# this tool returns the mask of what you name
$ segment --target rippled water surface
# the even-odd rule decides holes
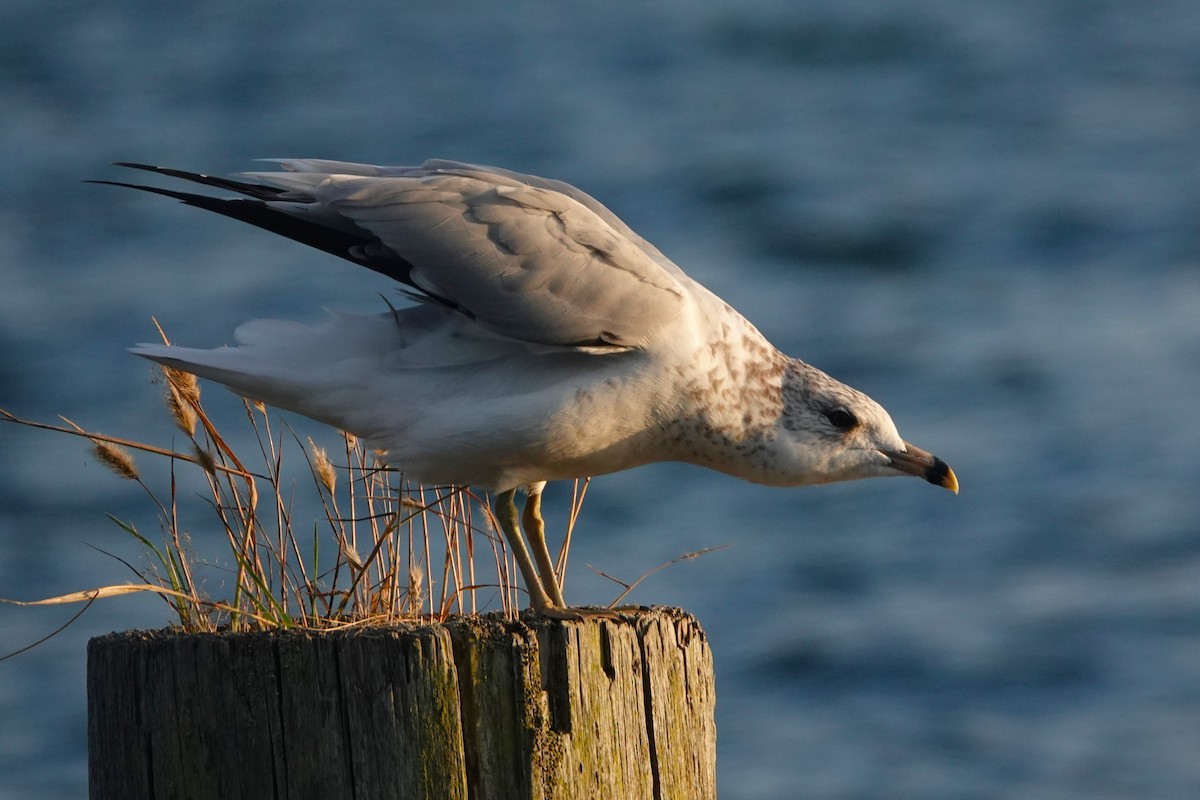
[[[684,552],[727,543],[732,547],[654,575],[632,599],[685,606],[702,619],[717,657],[720,792],[728,798],[1183,798],[1200,796],[1200,697],[1200,289],[1196,131],[1200,131],[1200,7],[1191,2],[1095,3],[1048,2],[654,3],[633,7],[470,2],[406,11],[402,4],[150,3],[16,2],[0,8],[0,353],[0,407],[40,419],[62,414],[98,430],[171,441],[148,370],[123,348],[153,336],[152,315],[185,344],[217,345],[249,317],[319,320],[323,307],[378,311],[386,280],[257,231],[167,202],[80,181],[119,177],[108,161],[137,160],[211,172],[253,169],[253,157],[306,156],[405,164],[436,156],[478,161],[566,179],[591,192],[754,321],[780,346],[870,393],[888,407],[907,438],[943,456],[959,472],[960,497],[904,480],[793,490],[764,489],[692,468],[661,465],[594,481],[573,551],[569,593],[576,602],[606,602],[617,592],[583,565],[630,578]],[[118,483],[73,440],[0,425],[0,597],[34,597],[127,579],[125,568],[88,546],[133,555],[105,511],[156,524],[138,491]],[[47,645],[0,664],[0,797],[78,798],[86,793],[85,643],[92,634],[168,621],[158,601],[128,597],[99,604]],[[0,652],[10,652],[52,631],[75,611],[0,609]],[[236,402],[209,394],[235,420]]]

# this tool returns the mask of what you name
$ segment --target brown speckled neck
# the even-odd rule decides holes
[[[775,349],[757,329],[742,319],[724,323],[696,356],[696,363],[678,371],[682,381],[682,402],[678,415],[667,427],[667,439],[676,459],[748,478],[771,465],[769,442],[777,436],[777,425],[785,407],[785,387],[794,383],[804,365]]]

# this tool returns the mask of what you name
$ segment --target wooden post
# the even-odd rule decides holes
[[[90,795],[93,799],[186,798],[265,800],[271,798],[422,798],[479,800],[597,798],[694,800],[715,797],[715,700],[711,654],[702,631],[693,617],[675,609],[652,609],[614,619],[505,621],[497,615],[453,619],[444,625],[377,627],[339,631],[189,634],[164,631],[115,633],[90,640],[88,652],[89,756]]]

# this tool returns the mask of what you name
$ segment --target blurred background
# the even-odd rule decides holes
[[[759,326],[777,344],[881,400],[907,438],[948,460],[963,483],[958,498],[911,479],[778,491],[671,464],[594,480],[573,547],[567,594],[575,602],[609,602],[620,590],[585,565],[628,579],[685,552],[728,543],[731,547],[653,575],[630,599],[688,608],[707,629],[718,669],[718,777],[723,798],[1180,798],[1200,796],[1200,283],[1196,206],[1200,197],[1200,5],[1188,0],[1126,2],[898,0],[564,4],[466,2],[438,4],[156,3],[8,0],[0,10],[0,408],[50,422],[60,413],[89,428],[169,445],[173,434],[148,367],[123,349],[155,337],[152,315],[182,344],[215,347],[255,316],[318,322],[326,308],[378,312],[393,289],[384,278],[229,220],[138,193],[80,182],[130,177],[107,163],[127,159],[214,173],[255,169],[254,157],[315,157],[397,164],[444,156],[566,179],[594,195]],[[113,512],[154,535],[158,523],[144,495],[94,462],[81,440],[0,424],[0,596],[27,599],[127,580],[127,569],[95,548],[137,561],[127,536],[104,517]],[[162,601],[132,596],[97,603],[74,626],[35,650],[0,663],[0,798],[78,798],[86,794],[86,639],[108,631],[169,623]],[[0,609],[0,655],[31,643],[68,620],[77,608]],[[209,389],[209,409],[241,419],[235,397]],[[196,548],[221,546],[194,522]],[[568,494],[561,487],[546,502],[561,514]]]

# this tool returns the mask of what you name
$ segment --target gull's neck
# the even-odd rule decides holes
[[[771,455],[773,442],[778,435],[778,423],[785,406],[785,386],[791,387],[803,379],[807,365],[780,352],[750,323],[727,306],[728,312],[722,325],[711,326],[712,335],[696,351],[682,374],[682,402],[667,429],[668,438],[678,460],[703,466],[752,481],[771,483],[768,475],[776,470]]]

